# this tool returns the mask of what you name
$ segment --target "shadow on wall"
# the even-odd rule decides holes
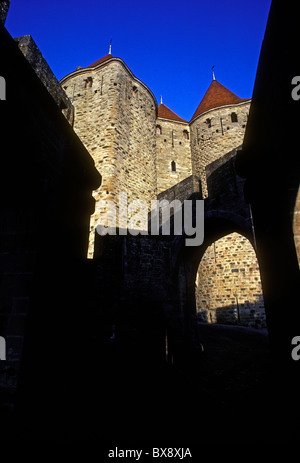
[[[266,327],[266,322],[263,297],[261,296],[254,301],[245,301],[241,304],[236,296],[236,304],[229,304],[221,307],[211,308],[207,307],[206,309],[201,308],[197,312],[197,316],[198,320],[205,323],[216,324],[236,325],[245,326],[252,328],[260,329]]]

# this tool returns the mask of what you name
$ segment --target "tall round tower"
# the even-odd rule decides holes
[[[201,180],[203,196],[207,196],[207,190],[205,168],[206,166],[228,152],[242,144],[248,117],[251,100],[240,98],[221,84],[217,80],[213,79],[210,85],[192,118],[190,122],[191,146],[193,173],[199,176]]]
[[[134,200],[144,200],[150,208],[150,201],[156,198],[156,152],[155,148],[157,105],[156,99],[148,87],[134,76],[122,59],[114,57],[110,53],[86,68],[78,68],[60,81],[62,86],[71,100],[75,110],[74,129],[94,159],[96,167],[102,175],[102,185],[94,194],[96,202],[95,212],[91,218],[91,227],[89,251],[89,257],[93,257],[94,239],[95,229],[100,222],[103,224],[103,217],[108,215],[107,210],[103,210],[103,204],[99,200],[109,200],[116,205],[118,227],[120,193],[126,193],[128,203]],[[135,228],[139,228],[138,222]]]

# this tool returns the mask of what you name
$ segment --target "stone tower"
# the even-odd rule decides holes
[[[145,201],[150,210],[151,200],[155,199],[157,194],[156,161],[156,149],[155,145],[156,129],[157,103],[155,98],[149,88],[142,82],[136,78],[124,62],[119,58],[113,57],[110,53],[86,68],[79,68],[62,79],[61,84],[75,108],[74,129],[94,159],[96,167],[101,173],[103,180],[101,187],[94,193],[96,203],[95,212],[91,219],[91,233],[89,251],[89,257],[93,257],[93,246],[95,227],[109,216],[111,212],[103,207],[103,201],[109,200],[116,205],[117,223],[118,225],[119,193],[128,193],[127,201],[140,200]],[[143,224],[136,219],[134,228],[143,229]]]
[[[157,166],[157,192],[160,193],[172,187],[192,174],[191,152],[190,141],[190,133],[189,124],[161,102],[158,108],[158,113],[156,129]]]
[[[203,196],[207,197],[207,187],[206,182],[205,167],[231,150],[242,144],[248,117],[251,100],[240,98],[221,84],[217,80],[213,79],[210,85],[192,118],[190,122],[191,144],[191,152],[193,173],[199,176],[201,180]]]
[[[95,212],[91,217],[89,255],[92,259],[94,250],[94,236],[97,225],[111,226],[115,217],[117,225],[121,228],[134,228],[139,231],[147,229],[147,217],[138,205],[133,211],[126,206],[133,201],[143,201],[150,212],[151,202],[160,194],[192,176],[201,184],[203,197],[207,197],[206,173],[205,169],[211,163],[242,144],[251,100],[240,98],[214,79],[209,87],[190,122],[183,119],[161,102],[158,107],[155,97],[147,86],[134,76],[122,59],[112,56],[111,49],[107,55],[85,68],[79,67],[61,80],[61,84],[74,107],[74,129],[92,156],[103,180],[100,188],[94,192]],[[115,210],[110,209],[112,203]],[[126,210],[126,217],[122,216]]]

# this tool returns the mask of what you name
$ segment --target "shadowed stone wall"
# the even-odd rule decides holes
[[[24,401],[19,397],[23,407],[27,403],[33,413],[41,408],[40,396],[47,396],[51,402],[50,396],[58,398],[60,392],[51,380],[54,370],[62,372],[65,367],[65,356],[73,335],[66,340],[66,332],[77,324],[76,306],[82,286],[74,282],[81,272],[88,245],[89,217],[95,208],[91,190],[99,185],[101,179],[89,154],[16,44],[4,27],[0,24],[0,41],[1,53],[0,72],[5,78],[8,90],[6,101],[2,101],[0,106],[2,162],[0,176],[0,335],[6,338],[7,352],[6,361],[1,361],[0,380],[1,389],[0,404],[9,392],[7,402],[13,405],[15,389],[19,378]],[[16,107],[22,123],[16,123]]]
[[[32,67],[41,81],[42,81],[48,91],[53,98],[57,105],[71,125],[73,125],[74,109],[69,99],[59,83],[45,59],[33,39],[30,35],[15,38],[15,39],[21,51]]]

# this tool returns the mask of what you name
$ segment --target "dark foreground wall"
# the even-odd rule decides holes
[[[242,151],[238,157],[237,166],[239,174],[246,178],[245,195],[252,209],[267,319],[273,353],[278,363],[278,370],[287,366],[296,371],[300,368],[299,362],[293,360],[291,354],[293,337],[300,335],[299,286],[300,280],[295,241],[299,233],[299,223],[295,224],[294,219],[299,210],[296,201],[300,181],[299,146],[300,102],[292,99],[292,79],[299,74],[299,61],[296,48],[298,40],[298,18],[292,5],[275,0],[272,5],[260,56],[249,119]]]
[[[99,185],[101,180],[88,153],[30,65],[2,25],[0,31],[0,43],[1,53],[0,74],[6,81],[6,99],[0,102],[1,131],[0,210],[0,335],[6,338],[7,346],[7,361],[0,364],[2,369],[9,368],[9,374],[0,371],[1,391],[1,403],[11,404],[15,402],[14,391],[17,383],[16,411],[23,416],[26,423],[31,416],[38,423],[37,415],[43,414],[45,422],[49,421],[47,413],[54,413],[62,402],[63,391],[67,384],[74,383],[72,373],[73,359],[79,359],[85,344],[78,341],[85,333],[81,314],[87,281],[83,269],[88,244],[89,218],[95,206],[91,191]]]
[[[2,0],[0,3],[0,22],[3,24],[5,24],[6,18],[8,13],[10,2],[9,0]]]

